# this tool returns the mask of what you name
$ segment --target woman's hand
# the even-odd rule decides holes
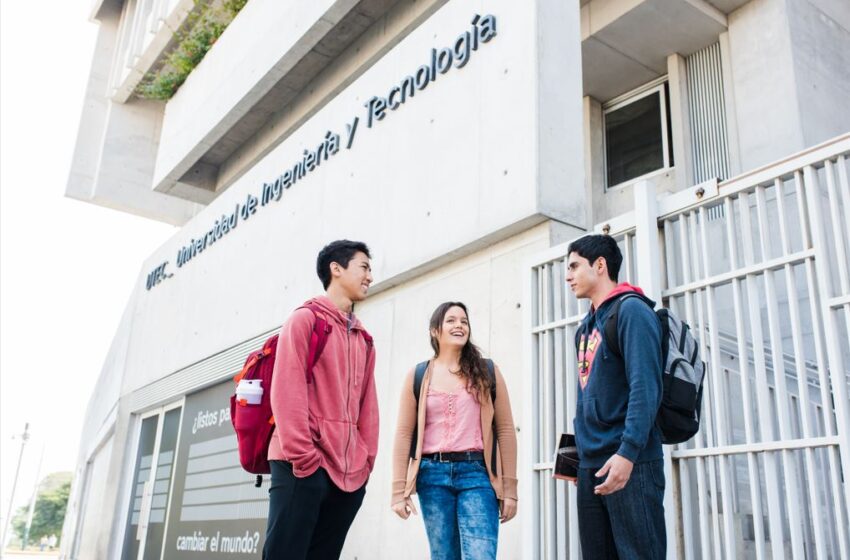
[[[517,511],[517,500],[510,498],[504,498],[501,503],[500,508],[500,516],[501,524],[511,520],[516,515]]]
[[[418,512],[411,498],[409,496],[403,500],[396,503],[391,506],[392,510],[401,518],[406,520],[411,514],[418,515]],[[514,509],[515,512],[515,506]]]

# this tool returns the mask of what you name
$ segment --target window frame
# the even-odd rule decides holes
[[[671,117],[667,92],[668,84],[668,76],[664,76],[602,104],[601,110],[602,114],[602,154],[605,191],[619,190],[636,182],[662,173],[666,173],[674,167],[671,163],[671,153],[672,145],[668,123]],[[663,165],[659,168],[644,174],[613,185],[609,185],[606,120],[608,114],[657,93],[659,95]]]

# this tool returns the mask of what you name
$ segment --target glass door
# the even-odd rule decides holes
[[[124,538],[122,560],[160,560],[162,553],[166,517],[182,410],[182,403],[177,403],[147,413],[142,418],[132,489],[132,493]]]

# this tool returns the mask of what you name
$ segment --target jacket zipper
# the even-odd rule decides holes
[[[346,371],[346,410],[345,412],[347,420],[347,439],[344,454],[344,485],[347,485],[348,467],[348,451],[350,446],[351,434],[350,398],[351,389],[350,384],[351,356],[351,347],[350,343],[351,333],[351,317],[349,313],[347,320],[347,331],[346,336],[347,348]]]

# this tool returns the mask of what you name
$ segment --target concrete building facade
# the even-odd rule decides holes
[[[343,553],[344,558],[427,558],[428,550],[421,520],[400,521],[390,513],[390,454],[401,379],[413,364],[429,356],[427,321],[436,305],[451,298],[469,304],[473,338],[501,367],[510,390],[521,448],[519,517],[501,528],[499,558],[552,558],[578,554],[568,517],[550,517],[555,507],[569,514],[569,497],[551,503],[535,473],[546,473],[544,457],[555,441],[530,451],[555,426],[566,429],[567,417],[551,420],[544,434],[535,410],[538,348],[529,341],[547,322],[529,319],[538,294],[528,292],[542,255],[589,230],[623,231],[624,249],[637,241],[628,228],[618,229],[624,215],[640,222],[643,199],[671,211],[687,207],[686,197],[711,197],[768,172],[785,181],[784,161],[817,153],[817,173],[835,174],[838,194],[825,194],[847,221],[846,153],[850,128],[850,5],[840,0],[583,0],[579,2],[420,0],[249,0],[169,101],[142,99],[135,91],[143,77],[162,68],[176,41],[207,4],[181,0],[98,0],[91,12],[100,29],[66,195],[180,226],[173,237],[144,261],[88,409],[63,546],[65,558],[252,558],[262,549],[267,493],[239,468],[227,402],[241,363],[301,302],[322,290],[315,273],[315,255],[324,244],[339,237],[364,240],[373,252],[374,285],[356,312],[375,339],[381,427],[379,458]],[[671,556],[761,555],[838,557],[849,545],[847,531],[786,531],[788,544],[761,534],[751,512],[731,520],[717,508],[717,539],[692,520],[677,477],[668,501]],[[848,474],[846,379],[836,374],[835,404],[818,401],[826,424],[832,477]],[[629,261],[642,281],[655,283],[643,268],[654,244],[638,240]],[[667,302],[677,297],[669,273],[657,292]],[[729,262],[727,251],[713,246],[705,261]],[[818,341],[812,320],[798,321],[802,334]],[[830,520],[847,521],[847,503],[837,503]],[[834,491],[846,501],[846,482],[833,478]],[[850,338],[843,338],[836,359],[848,353]],[[674,268],[668,252],[656,267]],[[653,229],[666,227],[659,209]],[[846,245],[830,243],[839,259]],[[558,383],[575,383],[564,369]]]

